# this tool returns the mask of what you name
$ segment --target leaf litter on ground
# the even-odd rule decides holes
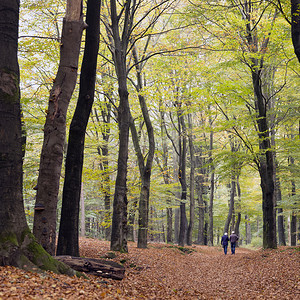
[[[129,253],[122,253],[110,251],[110,242],[94,239],[80,238],[80,253],[82,257],[103,258],[109,259],[124,265],[126,269],[125,277],[122,281],[118,281],[89,275],[87,279],[54,274],[50,272],[40,273],[27,272],[13,267],[0,267],[0,299],[108,299],[229,299],[300,299],[300,247],[280,247],[274,250],[251,250],[240,247],[236,249],[236,255],[224,255],[221,247],[212,247],[195,245],[182,247],[167,244],[149,243],[148,249],[137,249],[136,243],[128,242]]]

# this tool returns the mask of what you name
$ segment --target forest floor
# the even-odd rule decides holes
[[[87,279],[64,276],[51,273],[39,274],[28,272],[10,267],[0,267],[0,299],[109,299],[239,299],[300,299],[300,247],[281,247],[275,250],[251,250],[237,247],[235,256],[229,254],[225,256],[221,247],[194,246],[181,248],[171,245],[150,243],[148,249],[138,249],[135,243],[129,243],[129,254],[118,254],[113,260],[118,262],[122,261],[126,269],[125,278],[121,281],[92,276]],[[80,239],[80,254],[85,257],[101,258],[109,253],[109,242],[92,239]]]

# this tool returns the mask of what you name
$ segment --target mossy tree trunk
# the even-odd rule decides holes
[[[74,275],[75,271],[55,260],[38,244],[29,229],[26,220],[24,208],[22,184],[23,186],[23,167],[24,145],[22,136],[21,115],[19,84],[19,68],[17,56],[18,40],[19,9],[20,1],[2,0],[0,3],[0,18],[1,22],[0,31],[0,266],[9,265],[32,270],[37,269],[50,270],[57,273],[63,273]]]

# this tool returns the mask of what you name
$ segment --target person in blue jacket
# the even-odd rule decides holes
[[[224,251],[225,256],[227,254],[228,242],[229,240],[227,232],[225,232],[221,239],[221,243],[223,247]]]

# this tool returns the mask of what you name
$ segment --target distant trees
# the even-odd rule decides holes
[[[290,28],[279,14],[274,14],[273,7],[250,1],[217,1],[214,6],[207,0],[189,8],[191,4],[162,1],[149,8],[145,2],[120,2],[110,1],[102,5],[101,27],[101,46],[99,50],[98,79],[96,85],[97,101],[86,130],[82,130],[73,144],[72,134],[81,126],[70,125],[69,152],[74,154],[72,161],[67,153],[65,185],[76,187],[64,191],[62,197],[71,199],[74,192],[80,194],[82,177],[84,182],[87,234],[108,238],[112,230],[111,249],[127,251],[128,226],[130,222],[131,238],[138,236],[138,247],[146,247],[148,238],[186,243],[215,244],[223,229],[239,228],[241,236],[253,237],[260,241],[262,234],[262,210],[264,213],[264,247],[274,247],[275,219],[275,207],[278,214],[278,231],[283,241],[287,217],[291,214],[291,228],[297,227],[297,189],[298,185],[296,168],[298,160],[297,152],[292,144],[297,145],[297,138],[290,139],[297,129],[297,108],[298,89],[295,77],[298,71],[291,54],[292,47],[286,41],[291,39],[287,33]],[[25,121],[29,126],[29,141],[36,137],[30,133],[40,131],[40,126],[30,123],[40,119],[42,109],[33,106],[35,94],[24,97]],[[43,237],[56,230],[48,227],[47,205],[37,201],[36,206],[42,227],[36,231]],[[63,206],[61,229],[70,237],[70,224],[65,225],[63,220],[78,220],[78,206],[74,214]],[[76,159],[86,134],[83,175],[68,176],[70,168],[78,171],[83,157]],[[78,254],[77,224],[68,245]],[[36,70],[33,66],[26,74],[26,92],[37,87],[28,80]],[[236,151],[230,151],[230,142],[234,136],[244,145]],[[35,178],[34,171],[26,179],[26,195],[31,195],[30,189]],[[52,189],[49,198],[59,200],[57,183]],[[26,212],[31,213],[32,197],[26,197]],[[113,218],[111,219],[110,199],[114,194]],[[262,190],[260,192],[257,174],[261,175]],[[60,12],[53,13],[48,10],[55,21]],[[38,157],[36,150],[31,148],[30,155]],[[220,13],[226,6],[226,20]],[[179,18],[175,11],[181,11],[184,18]],[[53,245],[54,237],[44,243],[45,247],[48,242]],[[263,194],[264,210],[260,209]],[[48,171],[55,165],[49,163]],[[245,218],[247,225],[240,221]],[[169,13],[164,15],[165,7]],[[72,217],[65,218],[70,212]],[[235,164],[239,160],[237,171]]]

